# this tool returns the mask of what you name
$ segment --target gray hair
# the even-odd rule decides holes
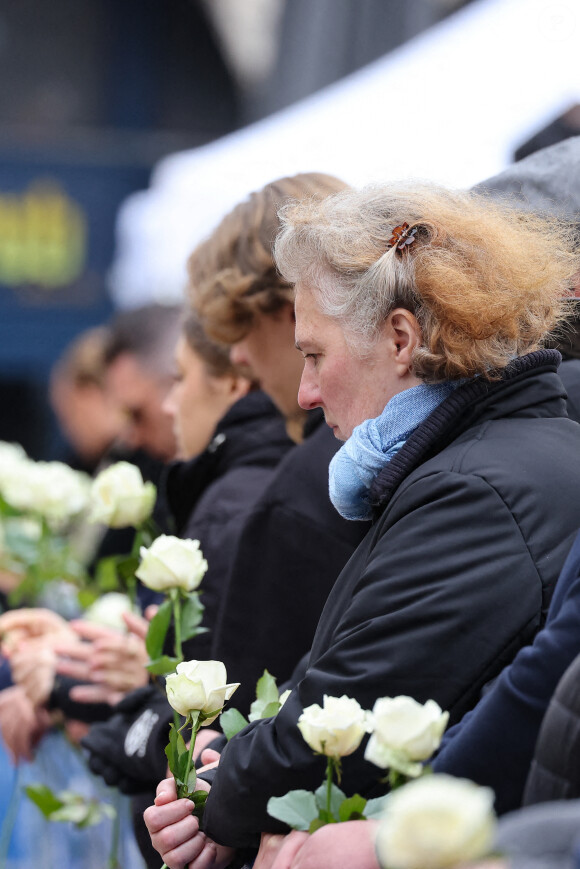
[[[317,202],[307,201],[289,204],[281,212],[282,228],[275,245],[275,261],[285,280],[311,289],[322,313],[340,322],[351,351],[364,356],[374,344],[390,311],[401,306],[416,315],[424,343],[414,354],[413,373],[427,380],[436,381],[490,373],[507,365],[511,357],[533,351],[561,315],[561,297],[566,293],[578,261],[568,227],[556,220],[516,211],[510,205],[470,191],[454,191],[423,183],[346,190]],[[413,243],[400,250],[389,244],[395,228],[407,223],[416,232]]]

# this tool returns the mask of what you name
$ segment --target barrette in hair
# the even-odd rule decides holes
[[[396,227],[392,230],[393,234],[388,243],[389,248],[395,248],[399,250],[403,250],[407,246],[411,244],[415,241],[415,236],[417,232],[417,227],[409,228],[409,223],[405,222],[404,223]]]

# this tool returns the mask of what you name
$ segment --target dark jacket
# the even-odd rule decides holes
[[[317,410],[310,415],[306,425],[304,441],[283,459],[271,481],[245,522],[222,601],[211,648],[211,658],[225,662],[229,680],[242,683],[230,704],[246,714],[255,695],[256,682],[266,667],[277,679],[279,685],[290,677],[300,658],[309,651],[319,618],[332,586],[345,564],[368,529],[368,523],[348,523],[334,509],[328,496],[328,468],[330,460],[340,445],[324,422],[322,413]]]
[[[376,479],[372,491],[377,507],[377,521],[336,582],[323,613],[314,640],[308,670],[276,718],[253,723],[231,740],[224,751],[205,810],[204,828],[216,841],[240,847],[256,844],[259,832],[282,828],[266,814],[267,798],[298,788],[316,789],[324,778],[324,762],[308,748],[295,724],[304,707],[323,700],[323,694],[354,697],[367,709],[380,697],[409,694],[421,702],[433,697],[457,721],[478,699],[482,686],[499,673],[542,624],[554,586],[577,527],[577,502],[580,483],[580,427],[566,417],[563,386],[556,370],[560,357],[556,351],[540,351],[514,361],[499,381],[490,383],[480,378],[462,385],[424,421]],[[342,788],[348,793],[374,794],[381,772],[358,751],[343,760]]]
[[[528,805],[556,800],[568,800],[580,797],[580,654],[574,660],[561,679],[551,700],[541,726],[533,760],[524,791],[523,804]],[[580,626],[576,621],[576,632]]]
[[[536,636],[532,644],[521,649],[514,660],[500,675],[474,709],[446,734],[433,765],[434,771],[465,777],[494,789],[496,796],[495,808],[499,814],[518,808],[522,802],[523,793],[541,726],[543,734],[547,727],[542,721],[560,679],[580,651],[580,533],[576,538],[557,582],[545,626]],[[541,741],[555,749],[569,746],[569,740],[559,741],[550,737]],[[557,716],[561,703],[554,701],[552,717]],[[580,733],[580,706],[577,710],[576,730]],[[535,782],[539,780],[541,773],[536,763]],[[580,789],[580,775],[575,785]],[[576,520],[580,522],[580,512]]]
[[[284,421],[269,398],[262,392],[251,392],[235,404],[220,421],[209,446],[201,455],[190,461],[173,463],[169,468],[165,482],[168,504],[176,525],[176,533],[183,538],[197,539],[209,566],[200,587],[202,602],[205,608],[202,624],[210,630],[183,645],[186,659],[210,660],[216,619],[241,532],[249,514],[271,480],[275,469],[287,452],[296,448],[287,435]]]

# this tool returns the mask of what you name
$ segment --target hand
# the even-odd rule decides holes
[[[177,799],[174,779],[170,777],[158,785],[155,805],[145,810],[144,819],[150,834],[153,846],[160,854],[169,869],[208,869],[224,869],[232,859],[234,854],[234,850],[215,844],[200,831],[197,819],[192,816],[193,804],[189,799]]]
[[[73,640],[75,636],[67,621],[54,612],[41,608],[23,608],[3,613],[0,617],[0,636],[2,640],[2,653],[8,656],[22,641],[34,638],[43,637],[53,645],[60,641]]]
[[[48,700],[53,687],[56,668],[56,655],[45,635],[22,642],[13,650],[10,656],[10,665],[13,682],[23,689],[32,705],[36,707],[44,706]]]
[[[351,821],[338,824],[332,824],[324,826],[311,835],[301,833],[294,831],[286,837],[275,858],[273,863],[266,863],[256,869],[351,869],[355,866],[359,869],[380,869],[375,853],[374,844],[377,822],[373,821]],[[273,842],[272,850],[278,843]],[[266,852],[270,843],[266,842]]]
[[[35,708],[22,688],[18,686],[13,686],[0,692],[0,730],[5,745],[15,766],[22,760],[32,760],[33,749],[50,725],[50,717],[46,710]]]
[[[267,833],[262,833],[259,851],[254,864],[254,869],[273,869],[274,865],[278,866],[285,865],[290,866],[293,858],[309,836],[308,832],[294,831],[288,835]]]
[[[78,686],[71,691],[71,698],[79,702],[108,702],[115,704],[128,693],[148,683],[148,676],[145,666],[148,660],[144,641],[135,634],[127,635],[103,626],[79,620],[70,623],[77,635],[87,642],[58,645],[57,650],[61,658],[58,664],[58,672],[84,682],[92,682],[92,686]],[[136,627],[140,627],[141,620],[137,618]]]
[[[198,731],[194,748],[193,759],[195,764],[200,757],[202,753],[210,743],[221,735],[219,731],[213,729],[205,726]]]

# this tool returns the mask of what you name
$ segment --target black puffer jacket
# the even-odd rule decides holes
[[[336,582],[320,620],[306,673],[276,718],[253,723],[231,740],[223,753],[206,807],[204,826],[210,838],[239,847],[257,844],[259,832],[282,829],[266,812],[268,798],[296,788],[316,789],[324,778],[324,762],[306,746],[295,723],[304,707],[323,700],[323,694],[352,696],[369,709],[378,697],[408,694],[423,702],[433,697],[456,721],[474,704],[482,688],[534,634],[543,621],[552,590],[577,529],[580,482],[580,426],[566,417],[563,385],[556,372],[560,356],[556,351],[540,351],[514,361],[499,383],[479,379],[462,385],[427,418],[375,480],[376,522]],[[342,788],[348,793],[372,794],[382,772],[363,760],[362,749],[344,759]]]
[[[328,491],[328,465],[340,445],[324,422],[322,412],[317,410],[310,413],[305,428],[303,442],[284,458],[263,495],[247,517],[223,597],[211,647],[211,658],[225,662],[229,681],[241,682],[231,704],[246,714],[255,695],[256,682],[266,668],[277,678],[279,685],[290,677],[299,659],[309,651],[319,618],[329,593],[342,569],[369,528],[366,522],[349,522],[341,517],[330,502]]]
[[[556,800],[568,800],[580,797],[580,655],[570,666],[560,681],[544,717],[536,746],[535,753],[524,791],[523,804],[528,805]]]
[[[201,455],[190,461],[173,463],[168,469],[165,488],[170,513],[175,518],[177,536],[199,540],[201,549],[209,566],[200,587],[204,608],[203,625],[210,630],[187,642],[184,647],[185,658],[203,660],[210,658],[216,619],[242,528],[249,514],[271,480],[276,467],[288,451],[296,448],[288,436],[283,419],[271,401],[262,391],[250,393],[235,403],[219,423],[209,446]],[[173,643],[172,635],[167,641]]]

